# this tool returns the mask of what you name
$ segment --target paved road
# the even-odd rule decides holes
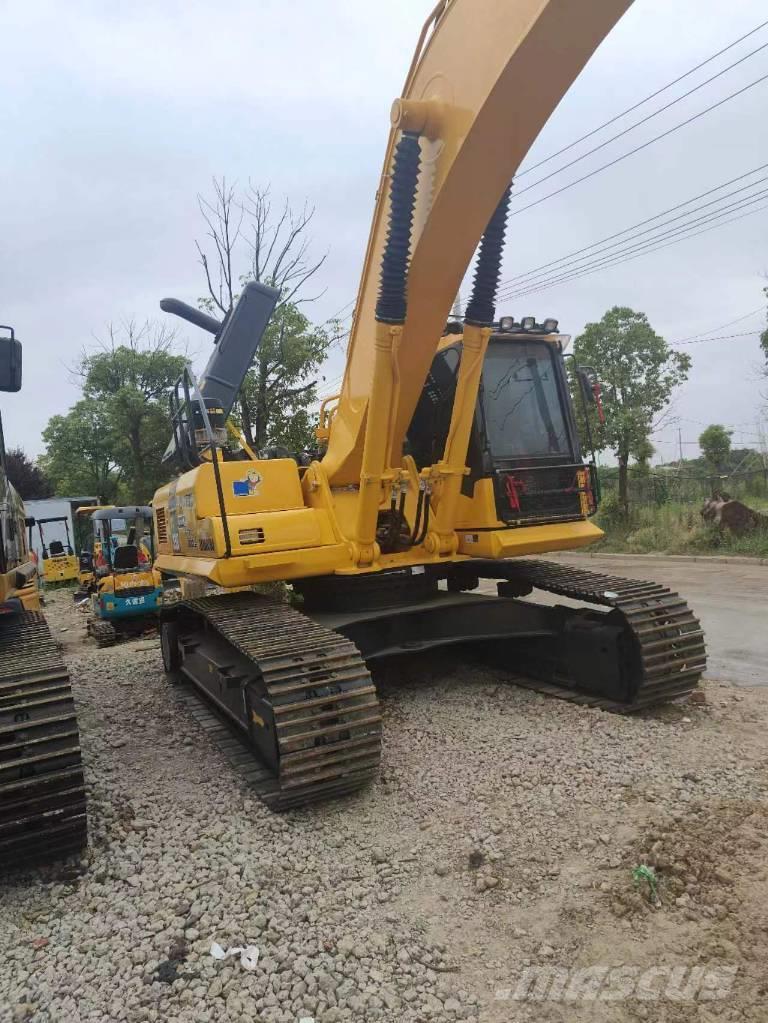
[[[682,562],[661,557],[647,558],[619,557],[606,558],[562,555],[557,558],[590,570],[654,581],[670,587],[685,597],[699,618],[705,631],[708,651],[708,677],[748,685],[768,685],[768,565],[723,563],[716,560]],[[549,603],[570,603],[562,597],[553,598],[535,592],[530,599],[542,599]]]

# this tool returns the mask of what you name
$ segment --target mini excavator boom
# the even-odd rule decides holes
[[[353,321],[342,390],[337,402],[323,409],[318,433],[325,453],[306,468],[291,458],[254,458],[252,452],[228,450],[225,420],[278,296],[253,283],[223,324],[165,299],[163,306],[216,333],[218,343],[199,386],[187,371],[172,401],[175,453],[185,471],[154,496],[160,572],[200,579],[227,589],[285,580],[303,600],[301,611],[243,591],[183,600],[165,615],[160,633],[166,669],[187,675],[234,724],[263,761],[262,796],[275,808],[297,805],[357,788],[376,770],[381,718],[367,663],[389,654],[473,641],[472,651],[509,669],[515,680],[569,699],[626,711],[683,694],[696,684],[705,662],[700,628],[684,601],[662,588],[518,557],[587,545],[602,534],[588,519],[596,506],[596,476],[581,454],[556,321],[497,319],[495,306],[511,180],[532,142],[596,47],[629,5],[629,0],[514,0],[442,0],[424,25],[402,94],[392,107],[390,134]],[[456,293],[479,241],[473,288],[462,323],[446,324]],[[590,608],[554,607],[522,600],[534,587],[586,601]],[[481,578],[498,580],[498,596],[473,593]]]

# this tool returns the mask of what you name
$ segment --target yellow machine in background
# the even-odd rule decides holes
[[[82,551],[80,561],[81,590],[77,596],[89,596],[91,608],[88,630],[99,646],[111,646],[119,637],[139,635],[154,624],[162,601],[162,580],[159,572],[153,568],[152,511],[148,506],[101,506],[89,509],[93,533],[93,548],[91,552]]]
[[[291,458],[263,459],[229,448],[226,420],[278,297],[270,288],[251,282],[223,324],[173,299],[160,305],[215,334],[217,343],[199,385],[188,370],[171,400],[174,435],[168,452],[184,471],[153,497],[160,572],[202,579],[227,589],[270,581],[291,582],[302,610],[243,592],[183,600],[162,617],[161,638],[166,670],[183,673],[238,727],[270,771],[260,790],[270,806],[282,808],[353,790],[372,776],[380,756],[380,713],[368,663],[389,655],[456,644],[508,671],[514,680],[571,700],[627,712],[681,695],[696,685],[705,663],[701,629],[683,600],[662,588],[520,556],[583,547],[602,535],[589,520],[598,502],[596,470],[582,453],[564,361],[564,340],[555,321],[495,315],[510,182],[533,140],[595,48],[628,6],[628,0],[601,0],[579,5],[560,0],[443,0],[425,23],[401,97],[393,103],[390,134],[353,321],[341,395],[323,410],[318,434],[324,449],[308,467]],[[473,285],[463,322],[447,322],[453,302],[479,241]],[[536,588],[584,601],[585,607],[555,607],[521,599]],[[574,367],[585,401],[595,400],[588,367]],[[474,593],[480,579],[498,580],[498,596]]]
[[[25,518],[22,500],[8,481],[0,422],[0,873],[77,852],[87,841],[85,792],[76,715],[68,674],[40,609],[37,569],[28,544],[26,530],[34,521]],[[10,328],[0,328],[11,332],[9,337],[0,337],[0,391],[17,392],[21,386],[21,345]]]
[[[78,559],[73,550],[69,530],[69,519],[65,516],[59,516],[40,519],[36,519],[42,551],[43,578],[46,585],[66,584],[77,580],[79,569]],[[54,523],[64,523],[66,535],[66,543],[56,539],[51,541],[46,545],[43,526]]]

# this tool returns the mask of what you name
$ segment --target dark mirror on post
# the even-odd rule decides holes
[[[0,391],[17,392],[21,389],[22,375],[22,347],[11,327],[0,325],[0,331],[7,331],[9,336],[0,336]]]
[[[595,371],[589,367],[577,367],[576,373],[584,400],[590,404],[595,404],[596,400],[595,385],[598,381]]]

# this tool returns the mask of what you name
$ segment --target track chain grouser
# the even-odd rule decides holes
[[[354,644],[330,629],[324,628],[289,606],[252,593],[233,593],[184,601],[181,607],[189,608],[253,664],[253,677],[271,711],[278,750],[278,774],[254,761],[252,753],[243,753],[243,731],[238,738],[208,711],[201,710],[196,717],[270,808],[281,811],[349,793],[367,784],[378,770],[381,746],[381,717],[375,687],[367,668]]]
[[[520,684],[543,693],[584,705],[622,713],[630,713],[684,696],[696,687],[706,666],[706,653],[703,630],[686,601],[676,593],[656,583],[603,574],[553,562],[523,559],[515,564],[514,578],[526,580],[542,591],[617,610],[623,617],[630,642],[634,679],[634,695],[630,704],[576,690],[566,675],[547,681],[525,678],[516,679]]]
[[[0,871],[37,864],[78,852],[87,843],[86,802],[78,727],[69,677],[41,611],[4,616],[0,628]]]
[[[95,640],[98,647],[103,648],[112,646],[117,642],[118,635],[114,625],[110,622],[96,618],[90,617],[87,624],[87,631]]]

